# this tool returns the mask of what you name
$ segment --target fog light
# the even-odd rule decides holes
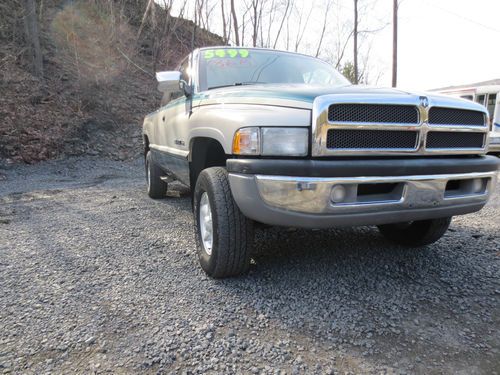
[[[333,203],[339,203],[343,202],[346,197],[346,190],[344,186],[340,185],[337,185],[332,188],[330,195],[330,198]]]
[[[474,193],[481,193],[483,190],[483,180],[481,179],[474,179],[472,184],[472,188]]]

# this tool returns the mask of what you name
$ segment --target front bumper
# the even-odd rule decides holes
[[[498,159],[491,157],[475,158],[378,160],[378,165],[368,170],[364,168],[373,162],[367,160],[333,161],[289,160],[227,160],[231,189],[235,200],[244,215],[254,220],[272,225],[313,228],[361,225],[374,225],[452,216],[470,213],[480,210],[486,203],[496,185]],[[343,191],[341,200],[332,200],[331,191],[340,186]],[[295,172],[301,171],[307,176],[297,176],[286,174],[295,162]],[[309,169],[306,174],[304,168],[311,162],[319,163],[319,168]],[[350,173],[342,167],[350,163]],[[427,173],[420,173],[423,166],[427,166]],[[449,164],[458,165],[459,169],[449,167]]]

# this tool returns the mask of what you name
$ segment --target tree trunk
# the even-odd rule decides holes
[[[141,23],[137,34],[137,38],[138,40],[140,36],[142,31],[149,12],[153,3],[153,0],[149,0],[148,2],[142,18]]]
[[[228,42],[227,26],[226,21],[226,17],[224,7],[224,1],[226,0],[221,0],[221,4],[222,20],[223,32],[223,36],[224,44],[227,44]]]
[[[253,47],[257,47],[258,28],[259,24],[258,13],[258,4],[259,4],[258,0],[252,0],[252,2],[253,18],[251,15],[252,21],[253,30],[252,37],[252,43]]]
[[[194,19],[194,21],[193,26],[191,38],[191,51],[195,49],[196,33],[198,22],[198,18],[196,8],[195,6]]]
[[[43,79],[43,58],[40,45],[39,34],[38,22],[36,12],[36,7],[35,0],[24,0],[25,9],[24,22],[25,24],[26,40],[34,74],[37,77]]]
[[[353,84],[358,84],[358,30],[358,0],[354,0],[354,30],[353,34],[354,40],[354,80]]]
[[[393,45],[392,68],[392,87],[396,87],[397,85],[397,42],[398,36],[397,38],[398,26],[398,0],[393,0]]]
[[[231,0],[231,12],[233,20],[233,24],[235,37],[235,42],[238,47],[240,45],[239,34],[237,18],[236,12],[234,4],[234,0]]]

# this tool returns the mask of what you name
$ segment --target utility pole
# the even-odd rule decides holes
[[[353,31],[354,42],[354,84],[358,84],[358,30],[358,0],[354,0],[354,33]]]
[[[396,87],[397,85],[397,58],[398,26],[398,0],[393,0],[393,45],[392,68],[392,87]]]

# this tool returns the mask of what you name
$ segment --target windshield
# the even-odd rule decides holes
[[[298,54],[268,50],[233,48],[216,48],[200,50],[200,91],[227,86],[265,83],[300,83],[326,85],[341,85],[349,84],[348,80],[328,64],[318,59]]]

